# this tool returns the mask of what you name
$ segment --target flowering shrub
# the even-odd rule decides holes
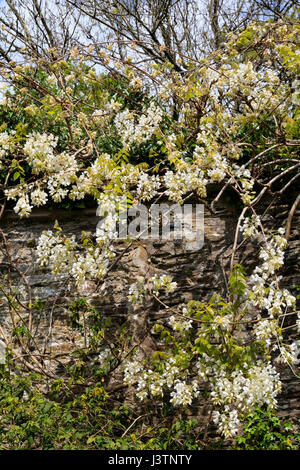
[[[293,450],[297,449],[299,443],[300,435],[293,432],[292,425],[288,422],[285,423],[276,416],[272,410],[267,411],[263,409],[256,408],[253,412],[248,415],[247,418],[242,436],[238,437],[237,442],[237,450]]]
[[[223,296],[216,292],[208,301],[193,300],[179,308],[170,308],[165,298],[176,293],[177,284],[169,274],[157,273],[131,284],[127,297],[135,312],[133,322],[149,300],[165,310],[165,320],[149,321],[149,333],[158,346],[147,356],[134,337],[125,339],[123,329],[108,342],[102,323],[84,323],[88,353],[97,354],[99,371],[106,377],[117,372],[122,375],[122,387],[137,387],[137,399],[141,402],[151,401],[174,407],[191,407],[203,396],[210,402],[213,421],[226,439],[236,436],[244,419],[256,406],[274,409],[282,384],[275,364],[283,360],[294,370],[297,345],[283,334],[285,318],[296,310],[295,298],[287,289],[281,288],[278,272],[284,265],[284,252],[288,245],[292,220],[299,198],[291,206],[286,227],[266,228],[259,204],[267,194],[279,198],[297,182],[300,164],[298,151],[299,111],[293,98],[292,84],[299,70],[297,55],[297,37],[299,26],[282,22],[254,24],[246,31],[229,39],[222,54],[218,51],[198,62],[190,61],[186,74],[176,73],[170,64],[151,64],[146,71],[129,62],[116,63],[116,75],[125,86],[121,91],[103,72],[96,72],[92,65],[92,48],[74,49],[68,62],[61,57],[51,63],[43,60],[20,65],[13,63],[2,69],[2,77],[9,85],[1,105],[3,120],[0,128],[1,216],[8,207],[21,217],[29,217],[34,208],[56,203],[93,200],[106,218],[96,238],[83,233],[80,240],[65,235],[59,225],[41,235],[36,251],[39,265],[49,267],[54,275],[66,274],[74,280],[76,289],[84,289],[85,281],[94,280],[105,290],[105,276],[122,257],[111,240],[119,204],[133,205],[163,197],[181,204],[191,196],[205,202],[207,208],[216,214],[220,198],[230,188],[236,195],[239,214],[232,251],[227,291]],[[32,298],[26,308],[29,318],[25,333],[15,330],[21,346],[28,356],[24,363],[28,368],[41,370],[53,378],[29,347],[34,342],[32,324]],[[260,239],[259,263],[250,274],[235,262],[240,234],[243,238],[240,247],[249,239]],[[10,294],[5,294],[14,312],[20,307]],[[105,63],[110,63],[109,48],[99,52]],[[19,115],[20,121],[4,118],[12,114]],[[4,251],[8,249],[4,233]],[[5,266],[12,266],[9,256]],[[82,309],[91,313],[85,304]]]

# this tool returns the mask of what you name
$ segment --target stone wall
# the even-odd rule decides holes
[[[145,240],[135,243],[110,273],[105,281],[106,289],[100,289],[95,282],[87,282],[82,290],[81,294],[86,296],[100,312],[118,322],[123,320],[133,313],[127,299],[129,285],[141,276],[166,273],[171,274],[178,285],[178,289],[166,299],[169,306],[177,306],[190,300],[206,300],[216,291],[224,293],[237,217],[234,209],[224,202],[221,216],[205,212],[205,240],[203,248],[194,252],[185,250],[182,241],[156,241],[152,242]],[[94,233],[98,220],[95,215],[95,209],[78,211],[36,211],[29,219],[21,220],[11,214],[4,219],[2,227],[11,251],[11,256],[21,272],[25,273],[32,290],[32,297],[41,299],[45,302],[44,307],[34,320],[38,340],[54,355],[65,355],[66,361],[73,349],[84,343],[84,338],[79,332],[70,327],[70,315],[67,308],[74,297],[74,287],[70,281],[62,276],[55,280],[48,269],[36,266],[35,247],[42,230],[52,229],[56,219],[66,233],[80,235],[82,230]],[[300,381],[287,366],[280,366],[283,380],[283,390],[279,398],[279,415],[297,419],[300,415]],[[297,295],[297,285],[300,286],[299,246],[299,235],[298,231],[300,214],[296,213],[293,220],[290,242],[286,255],[286,264],[284,269],[282,285]],[[246,244],[237,252],[236,261],[242,264],[250,271],[258,263],[256,258],[258,239],[251,244]],[[153,303],[139,316],[135,326],[138,334],[143,334],[145,322],[152,318],[157,318],[161,313],[159,305]],[[277,207],[269,213],[267,223],[279,226],[286,220],[287,206]],[[0,323],[5,329],[9,329],[9,317],[5,300],[0,298]],[[17,272],[12,274],[13,282],[25,295],[26,287]],[[146,352],[153,346],[151,338],[146,334],[143,345]],[[7,272],[6,267],[0,266],[3,277]],[[116,249],[120,251],[126,246],[119,243]],[[295,318],[291,316],[288,322],[294,322]],[[57,368],[56,362],[52,367]]]

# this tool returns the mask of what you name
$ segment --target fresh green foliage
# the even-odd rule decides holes
[[[43,382],[43,378],[37,374],[17,375],[11,373],[0,365],[0,450],[45,450],[100,449],[127,450],[134,449],[141,450],[197,448],[195,425],[195,421],[178,419],[174,424],[169,425],[172,419],[172,415],[167,416],[159,426],[146,425],[126,405],[111,400],[105,391],[102,383],[96,384],[92,387],[84,386],[77,378],[70,376],[68,380],[54,381],[46,394],[39,389]]]
[[[300,443],[300,434],[293,432],[293,428],[291,424],[285,420],[279,418],[273,410],[269,410],[256,408],[255,411],[249,414],[246,419],[242,434],[236,439],[236,449],[241,450],[294,450],[299,449]]]

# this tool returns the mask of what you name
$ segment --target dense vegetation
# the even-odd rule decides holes
[[[3,304],[9,313],[7,324],[0,326],[0,332],[6,351],[5,363],[0,365],[0,449],[186,449],[221,448],[230,442],[233,449],[296,449],[300,444],[296,429],[276,416],[277,397],[281,390],[281,379],[275,364],[286,363],[299,376],[295,361],[299,343],[290,333],[300,332],[300,319],[294,294],[282,287],[280,274],[299,197],[291,201],[285,227],[268,226],[266,212],[259,213],[261,199],[271,195],[273,205],[297,187],[299,172],[299,89],[297,79],[300,67],[297,41],[299,26],[293,17],[284,20],[252,23],[243,31],[229,35],[224,45],[197,61],[177,52],[178,65],[185,63],[185,70],[179,70],[169,61],[138,65],[131,59],[116,59],[112,52],[114,43],[75,47],[64,56],[53,47],[50,58],[34,57],[22,63],[11,61],[1,67],[3,94],[0,112],[0,218],[13,211],[25,220],[36,207],[82,208],[99,206],[106,217],[101,232],[96,235],[83,232],[80,239],[66,234],[58,224],[43,233],[36,248],[37,265],[49,267],[54,275],[64,275],[73,280],[74,301],[69,307],[70,325],[82,335],[83,344],[75,346],[69,361],[54,356],[48,361],[50,352],[37,336],[38,316],[46,307],[42,299],[32,297],[30,284],[12,253],[5,232],[1,228],[0,290]],[[168,306],[168,296],[176,292],[177,284],[167,272],[148,275],[131,284],[127,296],[137,317],[152,301],[167,313],[160,320],[148,322],[144,328],[158,346],[149,356],[132,332],[134,315],[117,324],[92,306],[88,298],[80,294],[87,280],[97,280],[97,289],[104,293],[106,276],[132,245],[130,238],[122,253],[115,250],[113,235],[123,209],[141,202],[149,205],[161,199],[181,205],[191,197],[216,214],[220,197],[229,193],[238,214],[231,259],[226,267],[226,293],[215,292],[208,301],[198,298],[177,309]],[[236,263],[236,255],[248,240],[257,240],[257,265],[251,273]],[[189,418],[202,397],[211,407],[209,424]],[[25,294],[13,286],[12,273],[17,273],[25,288]],[[208,424],[214,426],[220,437],[209,440]],[[52,369],[53,360],[62,367],[60,375]],[[102,66],[95,65],[95,56],[102,59]],[[247,341],[239,334],[248,330]],[[131,46],[134,55],[137,45],[133,42]]]

